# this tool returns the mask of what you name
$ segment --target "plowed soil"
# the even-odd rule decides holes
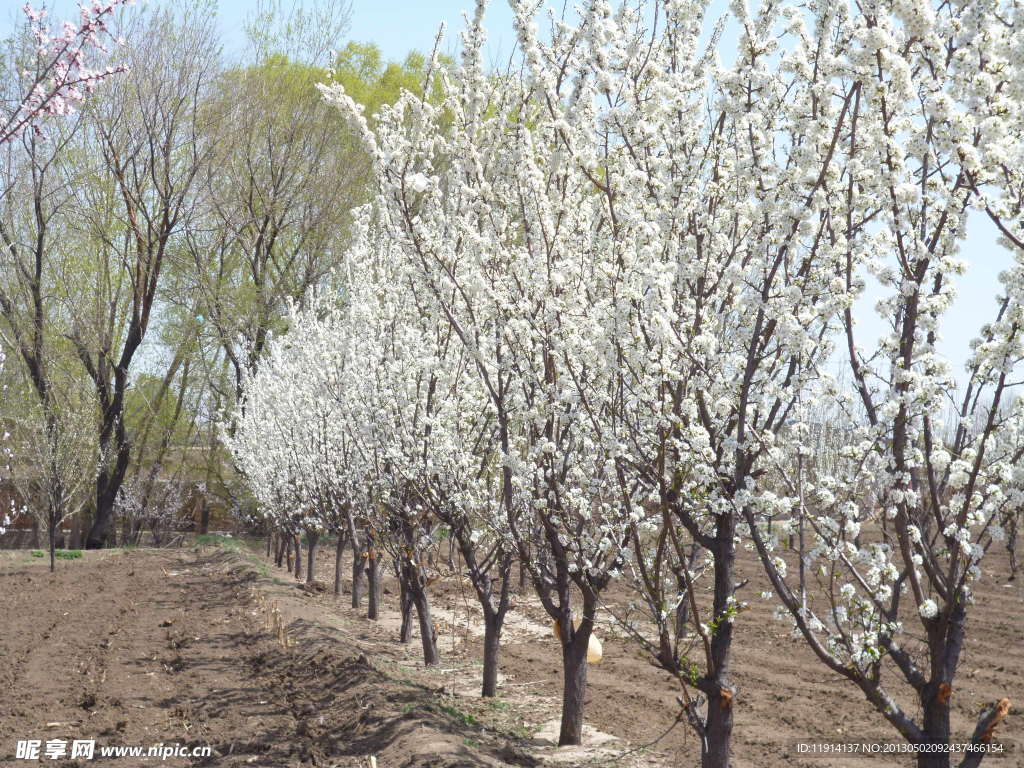
[[[379,768],[465,766],[691,766],[699,764],[699,749],[684,723],[676,723],[678,690],[605,616],[599,626],[605,659],[589,668],[585,747],[556,749],[560,677],[559,653],[540,605],[528,594],[518,595],[503,637],[499,699],[479,699],[481,628],[471,589],[452,577],[435,584],[431,595],[440,634],[441,668],[423,669],[417,636],[407,645],[398,644],[397,588],[386,580],[384,615],[374,623],[349,606],[349,596],[307,589],[253,550],[233,552],[209,549],[86,553],[85,559],[59,563],[56,575],[26,552],[3,553],[0,562],[0,767],[30,765],[14,756],[18,739],[95,739],[98,747],[168,744],[213,748],[210,757],[147,758],[139,757],[39,760],[49,765],[68,766],[368,766],[373,755]],[[735,766],[742,768],[794,766],[911,766],[907,757],[828,757],[798,752],[798,742],[902,742],[855,690],[830,673],[771,616],[773,603],[761,600],[755,564],[745,562],[750,582],[743,590],[750,606],[737,621]],[[978,705],[1006,696],[1017,705],[1024,694],[1024,591],[1019,581],[1007,584],[998,559],[979,587],[954,697],[956,734],[967,737]],[[1006,751],[986,764],[1006,767],[1024,765],[1021,718],[1014,711],[998,732]],[[332,582],[333,554],[324,550],[317,561],[317,579]],[[611,600],[628,600],[627,594],[612,592]]]

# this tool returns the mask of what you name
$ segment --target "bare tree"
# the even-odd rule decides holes
[[[98,443],[106,459],[96,476],[95,515],[85,546],[98,548],[106,541],[113,508],[130,463],[131,445],[124,417],[131,367],[160,308],[162,276],[187,227],[197,214],[196,183],[210,152],[208,114],[201,108],[217,68],[218,46],[208,18],[194,7],[175,12],[167,9],[142,12],[128,21],[126,54],[134,75],[119,81],[88,112],[88,140],[99,149],[97,173],[110,183],[92,189],[84,207],[82,226],[92,247],[96,280],[86,311],[79,311],[69,334],[81,363],[93,384],[100,407]]]
[[[314,85],[326,76],[323,71],[279,56],[261,60],[249,67],[230,70],[220,77],[208,109],[216,116],[216,149],[202,179],[212,212],[206,226],[189,232],[188,244],[194,261],[196,286],[211,327],[234,373],[234,391],[226,394],[228,401],[238,398],[244,373],[255,367],[272,333],[282,330],[288,302],[301,302],[309,288],[327,280],[346,244],[351,210],[365,193],[369,161],[336,111],[324,104]]]

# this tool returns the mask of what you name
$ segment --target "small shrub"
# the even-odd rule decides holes
[[[79,550],[59,550],[55,551],[55,558],[72,560],[81,558],[84,554]]]
[[[32,550],[29,554],[33,557],[40,558],[44,557],[45,553],[43,551],[37,550]]]

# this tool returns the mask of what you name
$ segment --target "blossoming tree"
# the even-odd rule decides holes
[[[852,158],[846,169],[846,221],[873,221],[855,232],[839,223],[826,234],[846,253],[833,277],[857,292],[873,277],[886,295],[876,307],[888,331],[874,343],[867,343],[848,305],[843,312],[843,342],[853,393],[846,393],[824,380],[813,394],[839,406],[845,437],[828,473],[806,474],[804,435],[813,425],[805,412],[794,412],[788,457],[779,467],[799,529],[798,570],[789,573],[751,507],[745,515],[765,568],[797,631],[827,666],[853,683],[917,751],[919,766],[948,766],[955,676],[965,641],[974,580],[980,575],[983,557],[1001,533],[1000,521],[1021,508],[1021,406],[1012,396],[1021,363],[1024,286],[1020,170],[1009,158],[1024,158],[1021,113],[1021,14],[1018,5],[997,2],[942,5],[882,2],[853,16],[834,10],[829,19],[830,39],[843,41],[830,57],[840,62],[832,85],[850,91],[848,129],[836,135],[836,146]],[[1004,275],[992,322],[983,327],[960,382],[938,350],[943,317],[953,300],[955,281],[967,266],[958,257],[974,208],[987,214],[1016,262]],[[963,765],[976,765],[1010,702],[1003,698],[980,710]],[[796,50],[789,57],[795,67],[808,67],[807,54]],[[941,415],[955,402],[955,417],[945,423]]]
[[[41,118],[70,114],[102,80],[126,69],[123,65],[95,69],[91,60],[96,53],[109,54],[108,45],[114,41],[109,28],[117,9],[134,0],[94,0],[89,4],[81,4],[78,23],[65,22],[59,32],[52,30],[47,22],[48,12],[26,3],[23,8],[35,55],[33,64],[23,70],[20,94],[0,111],[0,144],[13,140],[29,129],[41,133],[40,123]]]
[[[735,559],[742,541],[755,550],[796,631],[826,665],[853,683],[920,752],[921,766],[946,765],[953,677],[963,644],[971,583],[1003,520],[1021,512],[1021,410],[1011,396],[1021,349],[1021,265],[1006,273],[995,321],[982,330],[964,383],[958,385],[935,350],[970,209],[986,214],[1021,262],[1022,142],[1019,14],[1013,4],[876,3],[868,7],[732,3],[738,46],[731,64],[717,59],[720,27],[705,39],[703,2],[660,0],[646,10],[594,0],[539,30],[535,4],[512,0],[520,56],[506,73],[484,71],[483,1],[465,29],[461,66],[428,69],[424,100],[408,92],[368,120],[340,85],[322,88],[359,131],[373,164],[378,189],[350,258],[337,336],[348,340],[344,376],[325,384],[313,353],[272,397],[292,428],[304,408],[339,426],[351,458],[342,465],[301,438],[305,457],[283,456],[277,490],[330,471],[350,476],[349,494],[376,540],[390,548],[420,617],[425,661],[432,662],[424,555],[441,523],[456,537],[489,626],[485,647],[500,636],[512,554],[524,564],[561,643],[563,672],[561,744],[580,743],[589,640],[608,583],[626,573],[657,633],[625,614],[617,618],[681,685],[683,713],[700,738],[703,766],[729,766],[736,690],[730,669],[735,624],[742,611]],[[870,278],[892,294],[879,305],[892,333],[865,349],[853,310]],[[982,711],[972,740],[984,744],[1009,705],[1004,699]],[[905,641],[909,621],[919,623],[927,649],[911,655]],[[827,432],[827,455],[808,456],[809,436]],[[921,716],[890,689],[889,677],[902,680]],[[843,354],[853,389],[847,393],[833,374]],[[943,403],[959,402],[954,424],[939,424]],[[299,398],[291,391],[322,380]]]

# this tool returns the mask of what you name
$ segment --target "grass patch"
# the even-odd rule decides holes
[[[83,553],[79,550],[61,550],[57,549],[54,553],[55,558],[60,559],[65,559],[69,560],[83,558]],[[46,556],[46,552],[39,550],[31,550],[29,554],[31,557],[38,558],[42,558]]]
[[[441,711],[451,716],[466,726],[475,726],[479,725],[478,719],[473,715],[462,711],[453,706],[447,705],[440,705]]]
[[[212,534],[201,534],[196,536],[195,543],[200,546],[210,546],[219,547],[231,551],[238,552],[242,550],[244,545],[242,541],[238,538]]]

